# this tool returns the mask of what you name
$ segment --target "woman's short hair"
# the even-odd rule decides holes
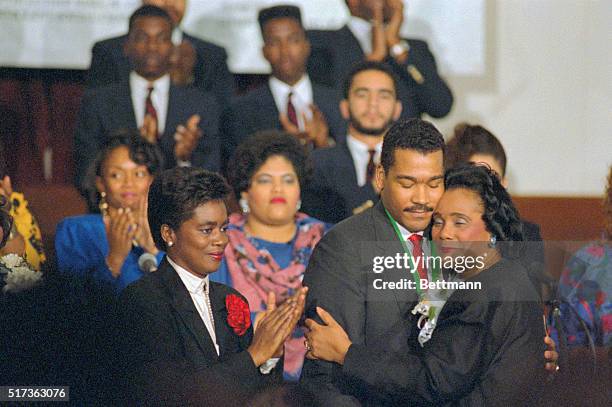
[[[161,172],[155,179],[149,188],[148,203],[148,219],[153,239],[157,247],[162,250],[166,250],[166,245],[161,236],[161,225],[168,225],[172,230],[177,230],[181,224],[193,216],[193,211],[198,207],[211,201],[225,201],[230,191],[229,187],[223,177],[215,173],[200,168],[188,167],[178,167]]]
[[[505,176],[507,161],[506,153],[499,139],[489,131],[483,127],[478,125],[471,125],[467,123],[461,123],[455,126],[453,137],[448,141],[445,158],[445,168],[447,169],[467,164],[472,156],[476,154],[490,155],[499,163],[502,170],[502,174],[498,174],[503,178]]]
[[[245,140],[236,150],[233,157],[232,164],[228,170],[228,180],[239,200],[241,192],[248,191],[251,184],[252,177],[269,158],[275,156],[281,156],[288,160],[292,165],[297,175],[300,185],[303,186],[307,182],[312,170],[310,162],[304,148],[295,137],[285,132],[274,130],[259,131],[251,137]]]
[[[519,242],[524,240],[522,225],[518,211],[514,205],[509,194],[494,171],[485,166],[468,164],[450,169],[445,173],[445,187],[447,191],[460,188],[475,192],[483,203],[483,213],[482,218],[488,231],[495,236],[497,242],[501,242],[500,250],[503,257],[515,257],[522,246]]]
[[[88,205],[93,212],[98,212],[99,194],[96,187],[96,178],[102,176],[103,168],[104,163],[112,151],[120,147],[127,147],[130,159],[139,165],[144,165],[152,176],[156,176],[163,167],[163,156],[158,146],[148,142],[142,138],[137,130],[125,129],[121,129],[112,133],[109,139],[98,153],[93,161],[88,168],[83,187],[88,201]]]

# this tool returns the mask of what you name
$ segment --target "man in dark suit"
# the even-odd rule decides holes
[[[377,259],[394,258],[409,251],[412,257],[430,256],[428,228],[434,210],[444,191],[443,137],[433,125],[419,119],[395,122],[385,137],[380,165],[376,170],[376,183],[381,192],[381,199],[375,206],[335,226],[321,239],[310,259],[302,284],[310,289],[307,304],[307,317],[316,318],[315,306],[326,309],[345,331],[353,344],[369,346],[383,346],[391,352],[400,352],[406,348],[409,338],[409,329],[396,329],[407,323],[411,315],[410,311],[420,296],[418,289],[377,289],[386,283],[423,278],[418,273],[406,274],[406,267],[390,266],[385,262],[386,271],[376,271]],[[366,393],[357,376],[343,376],[343,365],[317,360],[306,360],[302,374],[303,384],[316,395],[319,405],[334,406],[391,405],[383,387],[377,394]],[[422,372],[390,371],[380,373],[395,378],[401,383],[404,376],[418,375]],[[478,400],[482,391],[486,392],[486,383],[467,397],[471,400]],[[432,281],[433,271],[423,267],[427,280]],[[493,382],[501,377],[488,377]]]
[[[340,104],[342,115],[349,123],[348,135],[344,141],[329,149],[315,150],[312,155],[314,170],[314,176],[303,192],[302,209],[313,217],[332,223],[336,223],[373,205],[378,201],[378,191],[374,183],[374,171],[380,159],[383,137],[393,122],[399,118],[403,106],[397,98],[396,89],[396,79],[393,72],[387,65],[377,62],[362,62],[354,67],[345,81],[344,98]]]
[[[256,89],[239,98],[232,103],[225,116],[228,137],[226,155],[230,156],[239,143],[257,131],[269,129],[282,129],[311,144],[314,148],[327,147],[335,139],[336,143],[345,137],[346,126],[338,111],[338,97],[333,89],[311,82],[306,72],[306,61],[310,53],[310,45],[306,37],[298,7],[286,5],[282,5],[260,10],[258,18],[264,43],[262,51],[265,58],[271,65],[272,73],[267,84]]]
[[[220,105],[224,106],[228,103],[233,91],[234,82],[226,63],[227,55],[225,49],[209,42],[204,41],[186,33],[181,30],[180,24],[185,12],[186,0],[142,0],[143,5],[155,5],[167,11],[173,21],[172,41],[174,45],[172,59],[173,65],[170,71],[174,83],[178,85],[193,85],[203,91],[212,93],[216,96]],[[87,86],[91,88],[103,86],[113,83],[127,80],[131,68],[129,60],[124,51],[124,45],[128,38],[128,34],[97,42],[93,47],[90,67],[87,77]]]
[[[312,44],[313,52],[308,64],[308,72],[314,80],[336,87],[355,64],[362,60],[383,61],[391,66],[399,78],[397,94],[403,105],[402,118],[420,117],[424,113],[437,118],[447,115],[451,108],[453,101],[452,93],[445,82],[438,74],[435,60],[425,41],[411,39],[402,39],[399,32],[403,21],[403,0],[372,1],[368,0],[346,0],[351,16],[349,23],[338,30],[330,31],[309,31],[308,36]]]
[[[165,11],[154,6],[144,6],[134,12],[130,19],[130,30],[125,48],[133,68],[126,80],[103,87],[89,90],[84,97],[76,126],[74,147],[77,186],[82,187],[82,181],[88,167],[111,132],[120,128],[138,128],[148,141],[159,144],[165,158],[167,168],[177,164],[198,166],[214,171],[220,170],[219,116],[220,110],[214,97],[195,88],[172,85],[168,73],[170,62],[172,21]]]
[[[428,227],[433,210],[444,190],[443,181],[444,174],[443,155],[444,139],[432,124],[416,119],[405,122],[398,122],[388,131],[402,134],[401,143],[392,146],[385,143],[382,153],[382,166],[377,167],[376,182],[381,190],[381,200],[373,207],[337,225],[320,241],[312,255],[303,282],[309,288],[308,311],[315,305],[327,310],[345,330],[353,343],[366,344],[379,340],[399,322],[407,320],[411,304],[417,300],[416,290],[373,290],[372,279],[381,278],[385,281],[397,281],[402,277],[400,269],[388,270],[380,274],[372,273],[372,260],[377,256],[392,256],[403,251],[389,216],[395,220],[403,237],[412,251],[414,247],[409,240],[410,236],[417,235],[423,240],[424,231]],[[323,405],[355,405],[368,401],[374,404],[382,400],[370,400],[371,395],[360,394],[358,384],[349,382],[342,378],[341,367],[332,363],[306,360],[302,376],[303,383],[311,390],[315,389]],[[403,335],[395,336],[387,345],[391,351],[398,351],[408,340],[408,329]]]

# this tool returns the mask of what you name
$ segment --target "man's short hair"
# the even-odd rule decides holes
[[[343,95],[344,99],[348,99],[349,93],[355,76],[364,71],[373,70],[379,71],[384,73],[388,75],[392,80],[397,99],[397,86],[398,80],[397,76],[391,67],[387,64],[382,62],[374,61],[363,61],[354,65],[348,74],[345,78],[343,86]]]
[[[297,21],[299,25],[303,28],[300,9],[296,6],[290,5],[278,5],[273,7],[265,8],[260,10],[258,16],[258,21],[262,35],[263,33],[265,24],[271,20],[283,18],[291,18]]]
[[[173,21],[168,13],[163,9],[159,7],[151,5],[143,5],[134,11],[130,17],[129,22],[129,32],[131,32],[134,24],[137,19],[143,17],[160,17],[166,19],[169,23],[172,28],[174,24]]]
[[[381,163],[386,173],[390,170],[394,163],[394,152],[398,149],[412,149],[424,154],[440,151],[444,152],[445,141],[442,135],[432,123],[416,118],[405,120],[399,120],[394,123],[384,137],[381,155]]]

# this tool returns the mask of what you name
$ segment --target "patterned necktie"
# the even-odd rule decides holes
[[[155,126],[158,130],[159,135],[158,120],[157,112],[152,102],[152,98],[151,97],[154,90],[154,89],[153,85],[148,88],[148,92],[145,103],[145,118],[148,114],[155,122]]]
[[[368,150],[369,155],[369,159],[366,170],[366,179],[367,183],[371,183],[374,177],[376,166],[374,160],[374,156],[377,150],[373,149],[369,149],[371,150]]]
[[[420,258],[423,256],[422,245],[421,245],[423,237],[418,234],[412,234],[408,239],[412,244],[413,247],[412,254],[414,262],[417,263],[417,271],[419,275],[420,279],[428,279],[427,273],[423,266],[423,259]]]
[[[290,122],[297,127],[298,127],[298,122],[296,110],[292,102],[293,91],[288,94],[287,103],[287,116]]]

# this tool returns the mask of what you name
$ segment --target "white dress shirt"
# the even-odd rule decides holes
[[[369,146],[353,137],[349,134],[346,139],[347,145],[348,148],[352,157],[356,173],[358,186],[363,187],[367,181],[367,167],[369,160]],[[376,165],[380,162],[380,156],[382,148],[382,141],[375,146],[374,161]]]
[[[168,74],[161,77],[153,82],[150,82],[133,71],[130,74],[129,81],[132,103],[136,119],[138,129],[143,125],[145,113],[145,105],[148,93],[148,89],[152,86],[154,89],[151,94],[152,103],[155,108],[157,114],[158,132],[160,134],[164,133],[166,121],[169,99],[170,77]]]
[[[428,239],[424,237],[424,231],[416,232],[411,232],[405,228],[400,224],[396,222],[403,239],[406,243],[412,255],[413,248],[413,244],[409,239],[413,234],[419,235],[423,238],[421,242],[421,246],[424,256],[430,256],[431,250],[430,243]],[[427,272],[429,278],[431,281],[432,273],[426,265],[428,263],[423,263]]]
[[[208,303],[206,299],[206,294],[209,294],[210,285],[208,276],[204,277],[204,278],[196,276],[175,263],[169,256],[166,256],[170,264],[175,270],[181,279],[188,291],[197,310],[207,329],[216,349],[217,355],[219,355],[219,346],[217,343],[215,330],[210,315],[213,314],[213,310],[208,308]]]
[[[182,45],[181,44],[183,40],[183,35],[184,35],[180,27],[177,27],[173,29],[171,37],[171,42],[176,46]]]
[[[372,25],[369,21],[353,16],[351,16],[347,24],[348,28],[357,40],[364,54],[367,55],[372,52]]]
[[[292,103],[296,111],[298,126],[303,132],[304,126],[303,113],[309,119],[313,116],[310,107],[313,103],[313,95],[312,84],[307,74],[305,74],[295,85],[291,86],[272,76],[269,78],[269,87],[279,113],[287,115],[288,95],[292,92]]]

